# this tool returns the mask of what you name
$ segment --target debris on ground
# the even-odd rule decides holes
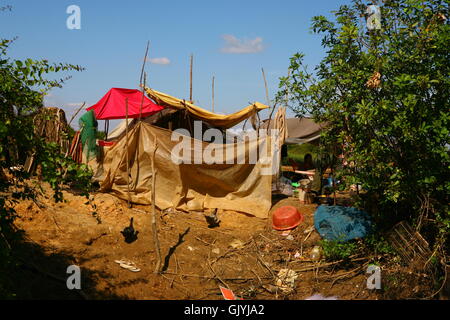
[[[277,276],[276,285],[279,289],[285,293],[289,293],[293,291],[295,286],[295,281],[298,277],[298,275],[295,271],[288,269],[281,269],[278,274]]]
[[[136,265],[134,262],[127,260],[115,260],[115,263],[118,263],[120,267],[121,267],[128,270],[133,272],[137,272],[141,271]]]
[[[238,239],[234,239],[229,245],[231,245],[229,246],[235,249],[240,249],[244,248],[245,244],[245,243]]]
[[[158,225],[164,266],[162,274],[154,274],[155,252],[152,243],[151,222],[145,207],[136,205],[131,209],[127,208],[127,203],[109,194],[96,194],[97,213],[103,224],[98,223],[84,197],[64,191],[65,203],[54,204],[50,197],[37,199],[46,206],[38,207],[33,200],[20,201],[15,208],[19,215],[15,222],[26,238],[27,257],[34,257],[29,262],[47,274],[64,275],[67,265],[75,264],[84,270],[84,292],[92,299],[122,298],[127,299],[223,299],[217,285],[228,289],[244,299],[277,299],[302,300],[319,291],[324,297],[338,297],[342,299],[376,299],[379,295],[376,291],[364,290],[363,284],[367,281],[365,265],[369,258],[359,256],[351,257],[347,262],[348,267],[338,261],[330,262],[311,260],[310,253],[322,238],[314,227],[314,212],[317,206],[301,204],[294,198],[281,199],[273,208],[290,205],[295,206],[304,216],[303,223],[283,236],[272,229],[271,216],[267,219],[259,219],[231,211],[221,212],[221,225],[215,228],[207,228],[203,214],[174,212],[166,214]],[[131,243],[125,243],[120,233],[130,222],[134,216],[133,228],[141,230],[138,239]],[[32,272],[25,278],[19,269],[17,275],[11,275],[19,284],[37,276]],[[39,276],[35,288],[48,288],[48,278]],[[50,291],[57,292],[62,298],[73,295],[63,286],[60,291],[46,290],[50,298]],[[111,263],[119,256],[127,258],[119,260],[118,267],[112,267]],[[29,296],[46,297],[41,291],[33,292]],[[86,243],[87,236],[96,240]]]
[[[329,297],[325,297],[320,294],[316,294],[310,297],[305,299],[306,300],[338,300],[338,298],[334,296]]]

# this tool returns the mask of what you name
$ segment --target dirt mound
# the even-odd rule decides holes
[[[65,191],[63,203],[54,204],[51,198],[40,197],[36,203],[30,200],[20,202],[16,207],[19,216],[14,224],[23,231],[27,243],[33,247],[24,264],[32,267],[33,272],[59,282],[59,298],[81,298],[102,299],[107,298],[136,299],[222,299],[219,286],[228,287],[245,299],[304,299],[316,293],[341,299],[376,299],[378,294],[366,289],[367,276],[362,262],[347,265],[346,270],[340,270],[337,263],[318,262],[310,260],[310,251],[320,238],[312,226],[315,205],[301,205],[295,198],[284,199],[275,204],[272,210],[284,205],[295,205],[305,217],[304,222],[287,236],[271,229],[271,219],[260,219],[236,212],[219,210],[220,227],[208,228],[203,212],[177,212],[169,210],[159,213],[158,226],[163,258],[163,275],[155,275],[153,271],[156,261],[151,231],[150,206],[134,206],[130,210],[125,203],[112,195],[99,193],[92,195],[90,199]],[[65,288],[66,270],[70,264],[78,265],[82,272],[82,295],[78,296]],[[283,269],[293,270],[298,275],[291,290],[283,291],[277,286],[278,274]],[[127,244],[121,232],[134,217],[134,228],[138,231],[137,240]],[[133,262],[140,271],[132,272],[119,266],[116,260],[128,260]],[[37,298],[53,298],[51,293],[31,288],[28,295]]]

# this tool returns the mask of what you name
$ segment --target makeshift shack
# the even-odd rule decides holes
[[[156,196],[156,206],[162,210],[170,208],[185,211],[201,211],[207,209],[219,209],[240,211],[262,218],[266,218],[271,206],[271,175],[263,175],[263,169],[271,166],[270,159],[262,159],[255,164],[237,164],[241,148],[240,143],[221,145],[224,149],[235,149],[236,152],[231,160],[232,164],[176,164],[172,158],[172,152],[179,142],[171,140],[172,134],[170,130],[159,128],[141,121],[134,126],[128,134],[128,149],[126,145],[126,137],[123,137],[106,152],[103,161],[103,174],[99,179],[102,192],[110,192],[123,199],[128,200],[127,169],[127,152],[129,161],[129,185],[131,202],[139,204],[151,204],[151,182],[152,178],[151,159],[156,146],[155,158],[156,180],[155,188]],[[246,146],[248,152],[255,152],[255,148],[265,148],[267,139],[260,139],[256,141],[250,141]],[[184,137],[191,148],[183,150],[188,154],[192,155],[191,162],[195,156],[194,145],[199,142],[192,138]],[[201,141],[203,151],[210,145]]]
[[[280,130],[280,136],[284,137],[284,139],[280,140],[280,154],[278,158],[281,162],[281,155],[283,148],[286,150],[286,145],[309,143],[314,144],[319,144],[321,133],[325,126],[326,125],[317,123],[313,119],[305,117],[301,118],[285,118],[285,110],[280,108],[274,118],[264,120],[260,128],[267,129],[276,129]],[[314,190],[322,190],[321,181],[321,174],[315,171],[315,170],[299,168],[298,164],[294,162],[290,158],[293,171],[289,176],[296,176],[296,181],[305,178],[313,179],[312,188]],[[274,180],[273,191],[276,193],[281,193],[287,195],[291,195],[293,191],[291,187],[291,180],[283,178]]]
[[[42,107],[33,119],[34,125],[34,131],[35,135],[41,137],[46,143],[54,143],[58,145],[62,153],[65,153],[69,150],[70,142],[69,136],[70,130],[64,110],[56,107]],[[35,168],[35,160],[34,154],[27,157],[24,166],[24,170],[28,172],[33,172]]]
[[[184,135],[184,144],[189,146],[182,151],[191,155],[193,159],[198,156],[198,150],[193,147],[201,145],[201,150],[213,147],[215,151],[232,156],[222,163],[177,163],[171,156],[179,141],[172,141],[174,129],[183,128],[193,134],[193,120],[202,121],[202,131],[207,128],[216,128],[223,131],[254,115],[268,106],[257,102],[231,115],[220,115],[210,112],[183,100],[175,98],[149,88],[145,88],[148,95],[162,109],[140,120],[135,109],[133,119],[121,123],[107,138],[110,145],[103,147],[104,155],[94,177],[100,184],[100,191],[113,193],[120,198],[139,204],[151,204],[152,174],[151,161],[153,154],[156,173],[155,189],[156,195],[156,206],[162,210],[170,208],[185,211],[212,209],[234,210],[265,218],[271,207],[271,176],[272,154],[270,137],[263,136],[245,141],[226,144],[208,143]],[[249,159],[249,155],[263,149],[268,150],[268,155],[260,159],[255,163],[240,163],[240,159]],[[98,114],[109,114],[107,109],[118,104],[110,106],[106,98]]]
[[[43,107],[40,111],[34,118],[35,134],[44,139],[48,143],[55,143],[60,146],[62,152],[66,152],[69,146],[69,128],[64,110],[54,107]]]

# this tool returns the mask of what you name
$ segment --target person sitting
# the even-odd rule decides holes
[[[309,170],[314,169],[314,167],[312,159],[312,155],[308,153],[308,154],[305,155],[304,158],[303,164],[300,166],[300,170],[306,171]]]

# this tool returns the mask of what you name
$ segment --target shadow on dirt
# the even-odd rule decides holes
[[[73,300],[96,299],[126,299],[126,297],[118,296],[108,290],[102,291],[96,289],[96,284],[99,280],[108,282],[109,275],[104,273],[87,269],[81,269],[81,290],[74,289],[70,290],[67,286],[67,280],[74,272],[67,273],[67,268],[72,265],[78,265],[74,257],[61,253],[52,253],[42,247],[36,243],[29,240],[24,236],[23,232],[19,230],[16,234],[15,240],[10,242],[11,252],[9,257],[10,263],[5,267],[1,268],[3,272],[0,276],[0,287],[3,291],[9,293],[4,298],[0,293],[0,299],[46,300]]]
[[[290,198],[288,196],[281,194],[273,194],[272,197],[272,207],[273,207],[279,202],[284,199]]]
[[[179,234],[178,237],[178,241],[175,245],[170,248],[166,257],[165,258],[164,264],[162,268],[162,272],[163,272],[167,271],[169,264],[169,262],[171,257],[175,252],[175,251],[179,245],[181,245],[184,241],[184,237],[189,233],[190,229],[190,227],[188,227],[184,232]]]

